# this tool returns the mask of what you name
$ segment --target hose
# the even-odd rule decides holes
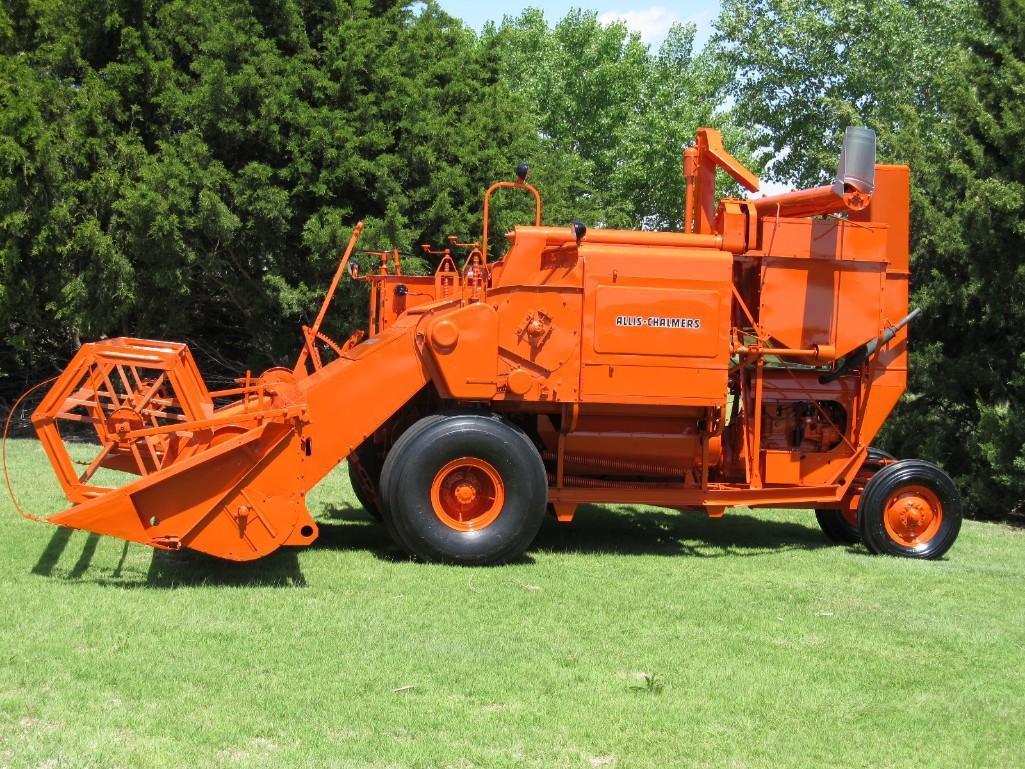
[[[921,308],[916,308],[896,324],[886,329],[883,334],[866,342],[853,350],[845,356],[842,364],[836,369],[819,377],[819,384],[829,384],[860,365],[877,352],[879,348],[889,342],[907,324],[921,314]]]
[[[25,511],[19,503],[14,493],[10,478],[7,461],[7,442],[12,419],[21,403],[33,392],[43,386],[53,382],[61,375],[57,375],[33,385],[18,397],[8,414],[4,427],[2,438],[0,442],[0,455],[2,455],[2,468],[8,495],[18,513],[24,518],[35,521],[45,521],[45,519]]]

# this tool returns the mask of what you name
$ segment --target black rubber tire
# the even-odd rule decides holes
[[[817,521],[826,537],[831,541],[840,544],[858,544],[861,540],[859,528],[850,524],[844,517],[841,510],[836,509],[816,509],[815,513]]]
[[[380,497],[379,490],[380,486],[381,462],[377,457],[371,444],[365,442],[353,452],[366,474],[370,477],[371,483],[377,483],[377,490],[367,486],[362,475],[356,472],[350,456],[347,467],[350,484],[357,499],[370,517],[378,521],[382,521],[382,513],[377,501]]]
[[[394,478],[402,474],[394,470],[402,467],[402,455],[413,440],[424,430],[437,423],[454,416],[450,414],[432,414],[420,419],[403,432],[389,450],[382,467],[379,488],[379,497],[381,501],[382,520],[392,540],[402,549],[408,553],[411,549],[402,540],[398,532],[393,525],[389,508],[390,488],[393,484]]]
[[[402,433],[389,450],[384,462],[381,474],[381,495],[384,512],[388,513],[389,488],[397,474],[395,470],[400,464],[400,458],[412,441],[424,430],[437,423],[460,416],[462,414],[440,413],[429,415],[418,420]]]
[[[862,541],[859,526],[850,524],[838,509],[816,509],[816,519],[827,539],[838,544],[856,544]],[[876,447],[869,447],[865,464],[870,468],[874,466],[883,466],[884,462],[897,460],[894,456]]]
[[[483,565],[504,563],[521,555],[534,539],[542,523],[547,503],[547,477],[541,457],[533,443],[519,428],[494,415],[486,414],[454,414],[429,417],[420,421],[404,434],[386,458],[382,478],[386,517],[397,543],[419,560],[467,565]],[[505,499],[497,519],[478,531],[460,531],[445,525],[434,511],[431,501],[431,486],[439,470],[449,462],[460,457],[485,459],[499,475],[505,488]]]
[[[931,463],[921,460],[899,460],[882,468],[870,479],[863,492],[859,506],[859,524],[862,540],[872,553],[923,559],[936,559],[942,557],[954,543],[960,531],[963,515],[961,497],[954,483],[944,471]],[[910,485],[922,486],[933,492],[942,507],[942,522],[939,530],[928,542],[912,547],[895,542],[887,532],[884,523],[884,513],[888,500],[902,488]]]
[[[868,463],[881,464],[885,461],[896,461],[896,457],[889,453],[875,447],[868,447],[866,460]]]

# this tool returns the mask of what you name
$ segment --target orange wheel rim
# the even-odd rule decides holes
[[[436,515],[446,526],[459,531],[478,531],[488,526],[498,518],[505,501],[504,485],[497,470],[488,462],[477,458],[463,457],[451,461],[439,470],[434,479],[431,489],[431,502]]]
[[[844,509],[841,512],[842,519],[850,526],[856,528],[858,527],[858,519],[856,510]]]
[[[888,500],[884,512],[884,525],[887,533],[894,542],[906,547],[916,547],[930,542],[937,534],[942,524],[943,508],[936,494],[931,490],[921,486],[908,486],[897,490]]]

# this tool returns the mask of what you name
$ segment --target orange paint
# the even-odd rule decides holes
[[[84,344],[32,417],[71,506],[50,521],[165,548],[191,548],[234,560],[256,559],[282,545],[309,545],[318,531],[305,506],[305,493],[362,444],[382,459],[404,428],[433,411],[458,408],[486,409],[518,422],[538,447],[549,478],[549,501],[563,522],[583,503],[643,503],[719,513],[733,505],[831,507],[853,512],[866,480],[860,472],[869,445],[907,385],[906,327],[860,365],[839,369],[858,347],[881,336],[907,315],[909,171],[903,166],[877,166],[872,193],[834,186],[752,200],[714,200],[714,172],[720,167],[750,191],[759,180],[724,150],[719,133],[705,128],[685,154],[686,224],[683,234],[543,226],[540,194],[523,180],[497,183],[486,192],[482,246],[452,238],[444,250],[424,249],[440,259],[435,276],[403,275],[395,251],[380,251],[377,271],[363,276],[348,268],[362,226],[357,224],[313,325],[304,329],[295,367],[241,377],[237,388],[209,393],[185,345],[132,338]],[[496,521],[508,491],[493,464],[465,456],[442,467],[427,491],[439,520],[458,531],[478,531]],[[534,223],[507,234],[511,245],[500,261],[487,261],[490,193],[506,187],[530,192],[536,201]],[[911,489],[892,500],[884,518],[895,542],[922,542],[935,534],[944,513],[927,489]],[[370,285],[370,327],[340,345],[320,331],[334,294],[345,275]],[[73,466],[59,431],[73,421],[93,428],[102,450],[84,472]],[[128,471],[136,479],[117,489],[93,483],[101,467]]]
[[[490,463],[474,457],[464,457],[450,461],[436,475],[431,486],[431,503],[435,514],[446,526],[459,531],[479,531],[497,520],[505,501],[505,487],[498,472]]]
[[[920,486],[907,486],[889,499],[884,514],[884,525],[887,532],[894,541],[903,546],[913,547],[930,542],[939,531],[943,520],[943,507],[935,493],[930,489]]]

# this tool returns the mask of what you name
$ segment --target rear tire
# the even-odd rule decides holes
[[[830,541],[840,544],[856,544],[862,541],[857,513],[850,515],[843,510],[833,509],[816,509],[816,518],[823,532]],[[888,463],[896,461],[894,456],[880,449],[873,447],[868,447],[864,469],[874,474]]]
[[[382,513],[378,501],[380,497],[379,491],[380,487],[381,463],[373,449],[373,445],[366,442],[355,450],[348,460],[347,467],[350,484],[357,499],[373,520],[382,521]],[[354,456],[362,468],[363,474],[357,470],[353,461]]]
[[[884,467],[873,476],[865,487],[859,507],[859,526],[863,542],[873,553],[924,559],[939,559],[951,548],[959,533],[963,516],[961,498],[952,480],[938,467],[922,460],[900,460]]]
[[[516,558],[531,544],[541,525],[547,504],[547,477],[541,457],[530,439],[518,428],[493,415],[463,414],[429,417],[414,425],[396,444],[385,460],[382,481],[387,521],[397,543],[420,560],[472,565],[497,564]]]
[[[866,463],[871,464],[883,465],[887,463],[896,461],[896,457],[885,451],[872,446],[867,449]]]
[[[840,544],[858,544],[861,540],[860,532],[857,525],[851,523],[845,515],[845,511],[837,509],[815,509],[816,518],[823,532],[830,541]]]

